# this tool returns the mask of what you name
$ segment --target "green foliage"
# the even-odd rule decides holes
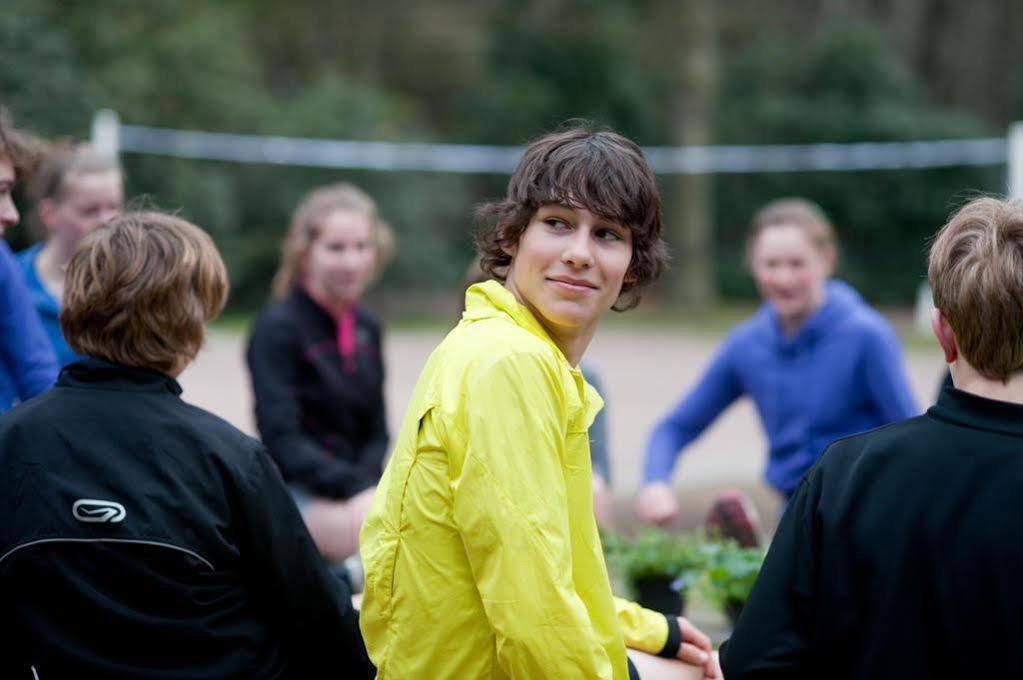
[[[605,552],[614,569],[631,583],[645,579],[660,579],[675,580],[689,573],[701,570],[707,560],[702,536],[695,534],[672,534],[653,527],[643,528],[632,540],[619,536],[609,536],[605,541]]]
[[[67,2],[60,0],[9,0],[0,16],[0,91],[20,122],[46,135],[86,136],[92,112],[104,106],[119,111],[125,123],[323,138],[446,141],[517,144],[572,117],[587,117],[649,144],[667,144],[674,136],[672,120],[676,37],[670,34],[681,5],[660,0],[534,0],[530,2],[437,0],[425,4],[251,0],[211,3],[198,0]],[[985,127],[976,114],[939,108],[926,83],[889,49],[882,27],[849,21],[827,24],[789,2],[786,10],[721,10],[720,71],[715,117],[717,142],[753,144],[951,138],[1002,133]],[[472,205],[503,193],[506,178],[414,173],[373,173],[194,161],[128,154],[124,157],[128,195],[147,195],[155,206],[179,211],[212,232],[229,265],[233,307],[250,308],[264,300],[290,214],[304,193],[318,185],[344,180],[360,184],[374,197],[399,236],[399,254],[379,285],[386,291],[448,291],[458,288],[471,253]],[[742,252],[748,218],[759,205],[781,195],[803,195],[820,202],[839,227],[843,253],[841,273],[875,302],[909,302],[922,275],[924,240],[969,191],[1002,191],[1003,171],[996,167],[884,172],[723,175],[713,178],[717,284],[724,296],[755,297]],[[804,41],[793,41],[789,20],[799,20]],[[16,248],[28,244],[27,231],[11,232]]]
[[[731,604],[744,604],[747,600],[758,575],[764,559],[764,551],[760,548],[743,548],[730,539],[705,544],[704,549],[706,560],[702,571],[695,580],[696,587],[707,600],[722,609]]]
[[[853,22],[829,27],[802,49],[771,35],[735,56],[725,67],[719,108],[717,139],[722,143],[798,143],[884,141],[975,137],[991,133],[974,116],[941,110],[925,100],[921,86],[892,52],[886,49],[876,28]],[[746,230],[753,211],[771,199],[788,195],[804,196],[821,204],[837,227],[842,253],[839,272],[874,302],[909,302],[925,273],[925,241],[943,223],[951,210],[973,191],[1001,191],[1002,168],[945,168],[929,170],[755,174],[718,176],[715,180],[716,251],[719,263],[718,287],[727,296],[751,297],[756,293],[743,263]]]

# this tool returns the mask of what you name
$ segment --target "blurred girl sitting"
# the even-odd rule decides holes
[[[324,557],[340,562],[357,551],[359,529],[380,475],[388,443],[384,396],[384,372],[380,324],[359,302],[364,292],[394,251],[390,228],[379,219],[373,199],[354,186],[342,183],[311,191],[295,212],[283,248],[283,259],[273,283],[274,300],[262,311],[252,333],[247,354],[254,392],[257,424],[261,437],[293,491],[307,525]]]

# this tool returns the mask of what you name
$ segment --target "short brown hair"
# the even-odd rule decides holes
[[[376,261],[376,274],[380,273],[392,257],[395,249],[395,238],[389,225],[380,219],[376,204],[368,194],[348,183],[338,183],[316,189],[305,196],[294,213],[282,249],[282,261],[274,277],[272,287],[274,297],[281,298],[288,296],[300,277],[302,264],[310,248],[319,236],[323,225],[329,216],[337,212],[361,214],[371,222],[377,252]]]
[[[954,331],[958,350],[984,378],[1006,381],[1012,373],[1023,368],[1023,201],[986,197],[974,200],[957,211],[937,234],[929,254],[928,277],[936,307],[943,313]]]
[[[195,358],[204,340],[204,324],[219,315],[227,299],[228,285],[225,266],[210,236],[196,226],[177,217],[153,211],[123,213],[84,238],[67,267],[63,305],[60,317],[62,330],[70,347],[78,353],[125,365],[169,372]]]
[[[19,181],[24,181],[31,178],[43,157],[48,153],[50,145],[42,139],[14,126],[7,108],[0,107],[0,159],[10,162]]]
[[[813,246],[821,253],[837,256],[838,250],[834,227],[821,207],[817,204],[804,198],[796,197],[785,197],[769,202],[757,211],[752,218],[747,238],[746,247],[747,259],[750,257],[754,243],[763,231],[770,227],[783,226],[795,226],[803,231]]]
[[[476,211],[478,228],[476,240],[482,271],[502,281],[512,260],[505,250],[515,246],[538,209],[544,205],[559,204],[580,206],[604,218],[629,228],[632,234],[632,258],[620,296],[613,308],[620,312],[637,306],[642,288],[657,279],[667,264],[667,249],[661,237],[661,202],[656,180],[639,147],[632,141],[612,131],[596,131],[586,124],[571,127],[539,138],[528,145],[509,182],[506,199],[480,205]]]

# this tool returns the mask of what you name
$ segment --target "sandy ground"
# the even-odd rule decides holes
[[[611,460],[614,490],[618,498],[620,524],[631,523],[630,497],[639,485],[642,449],[648,429],[698,377],[708,362],[720,339],[664,328],[629,330],[610,328],[601,330],[587,354],[587,361],[599,368],[608,396]],[[752,403],[744,399],[731,406],[684,455],[676,469],[675,484],[682,501],[684,514],[681,527],[698,524],[717,490],[724,486],[738,486],[751,494],[767,521],[776,515],[777,499],[760,481],[764,461],[765,441]],[[213,331],[196,361],[181,377],[185,399],[221,416],[246,432],[255,434],[251,391],[244,361],[244,335],[237,333]],[[396,431],[416,379],[430,352],[443,337],[441,331],[396,331],[389,334],[385,348],[388,372],[386,389],[392,434]],[[936,344],[932,348],[907,351],[907,372],[922,409],[932,403],[945,367]]]

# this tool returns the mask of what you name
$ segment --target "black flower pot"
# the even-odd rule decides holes
[[[674,579],[653,577],[649,578],[638,579],[633,582],[639,604],[648,609],[668,614],[681,615],[684,605],[684,595],[671,587]]]

